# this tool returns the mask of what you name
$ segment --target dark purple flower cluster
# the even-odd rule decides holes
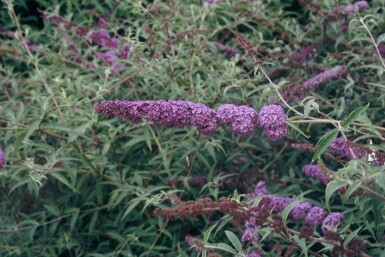
[[[228,57],[234,57],[238,54],[239,55],[242,53],[238,50],[237,49],[226,46],[221,43],[217,42],[211,42],[211,44],[222,50]]]
[[[85,37],[91,40],[95,44],[100,46],[103,48],[101,52],[96,52],[95,56],[111,67],[114,73],[120,73],[125,67],[121,61],[129,58],[133,48],[131,44],[122,44],[119,39],[119,38],[115,36],[111,36],[108,30],[108,24],[103,18],[99,18],[96,30],[91,30],[83,26],[80,26],[75,23],[67,21],[63,17],[57,16],[48,16],[43,13],[42,16],[45,20],[58,27],[63,26],[67,30],[73,29],[78,37]],[[68,49],[75,54],[80,55],[81,51],[74,46],[75,45],[70,45]],[[123,45],[122,46],[119,51],[119,45]]]
[[[356,12],[362,11],[368,8],[369,6],[368,2],[366,1],[358,1],[353,4],[349,4],[344,6],[339,6],[334,8],[330,11],[326,13],[325,14],[325,20],[327,21],[336,20],[342,15],[350,15],[355,13]]]
[[[297,220],[304,220],[310,225],[318,225],[322,223],[322,227],[321,228],[323,232],[326,231],[326,227],[337,227],[343,220],[343,213],[332,213],[325,218],[326,212],[323,208],[316,206],[312,206],[309,202],[304,201],[297,204],[292,208],[289,214],[292,217]],[[258,205],[263,207],[267,209],[268,211],[281,212],[287,207],[291,204],[295,202],[295,199],[278,196],[264,196]],[[265,184],[263,181],[258,182],[254,193],[247,197],[263,196],[267,191]],[[247,235],[251,234],[249,230]]]
[[[352,141],[350,140],[345,140],[342,138],[337,138],[330,144],[329,148],[343,156],[344,156],[350,159],[366,159],[372,161],[373,164],[379,166],[384,166],[385,164],[385,153],[380,151],[375,151],[370,148]]]
[[[288,118],[284,111],[282,107],[278,105],[267,105],[269,106],[265,106],[260,110],[259,114],[258,119],[259,124],[265,129],[265,134],[269,137],[275,140],[283,138],[288,132],[288,127],[285,122]]]
[[[142,118],[146,119],[158,125],[174,126],[178,128],[183,128],[190,124],[196,127],[201,134],[208,135],[214,133],[218,125],[230,125],[234,134],[241,135],[251,134],[258,123],[264,128],[267,135],[274,140],[280,139],[286,135],[289,129],[285,123],[287,118],[281,106],[275,105],[270,105],[262,108],[262,116],[252,108],[247,106],[236,106],[232,104],[225,104],[220,106],[218,110],[211,109],[203,104],[177,100],[171,101],[160,100],[156,101],[126,101],[116,100],[114,101],[104,101],[94,106],[94,110],[99,114],[109,117],[116,117],[136,123],[140,122]]]
[[[6,159],[5,154],[1,148],[0,149],[0,168],[1,168],[5,165]]]
[[[318,165],[305,165],[302,169],[303,174],[307,175],[306,176],[314,178],[319,180],[326,184],[330,181],[330,178],[329,178],[323,173]]]

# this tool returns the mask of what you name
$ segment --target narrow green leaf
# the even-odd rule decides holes
[[[351,112],[343,124],[343,126],[341,126],[345,129],[359,117],[369,106],[370,104],[369,102],[367,105],[363,106],[360,107]]]
[[[345,181],[331,181],[327,186],[325,192],[325,199],[327,208],[329,209],[329,201],[332,194],[336,191],[342,187],[346,186],[348,183]]]
[[[377,45],[378,45],[384,41],[385,41],[385,33],[381,34],[377,39]]]
[[[224,243],[220,243],[216,244],[208,244],[204,246],[211,249],[215,249],[222,250],[229,253],[234,254],[236,256],[238,256],[238,254],[236,250],[235,250],[230,246]]]
[[[355,237],[362,228],[364,226],[362,226],[358,228],[349,234],[344,241],[343,246],[346,247],[349,242]]]
[[[308,251],[306,243],[306,240],[303,238],[300,239],[296,236],[293,237],[293,238],[301,249],[303,254],[304,254],[305,257],[308,257]]]
[[[305,134],[299,127],[289,121],[286,121],[286,124],[290,126],[292,128],[298,132],[303,136],[306,138],[309,138],[310,136]]]
[[[353,182],[346,191],[343,198],[343,201],[347,201],[352,194],[359,188],[362,183],[360,180],[356,180],[358,181]]]
[[[318,144],[317,142],[318,147],[314,154],[312,158],[313,161],[320,157],[327,149],[334,139],[336,139],[337,136],[339,132],[337,131],[339,130],[334,129],[325,134],[325,136],[319,140]]]
[[[294,202],[290,204],[283,210],[281,214],[284,224],[286,224],[287,219],[290,212],[295,206],[301,202],[302,201],[294,201]]]
[[[73,185],[71,185],[71,184],[67,178],[61,174],[57,172],[54,172],[50,174],[54,177],[69,188],[74,192],[78,192],[77,191]]]
[[[242,244],[239,239],[238,236],[235,235],[232,231],[226,230],[225,229],[225,233],[227,237],[235,248],[236,248],[238,252],[242,251]]]

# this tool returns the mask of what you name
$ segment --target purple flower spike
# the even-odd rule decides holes
[[[299,220],[303,219],[307,216],[308,212],[312,207],[312,206],[310,203],[306,202],[302,202],[298,204],[291,210],[290,214],[294,219]]]
[[[335,228],[340,224],[341,224],[344,219],[344,215],[342,213],[336,212],[334,212],[330,214],[323,220],[322,224],[321,229],[323,233],[327,232],[329,229],[329,227],[333,227]]]
[[[255,125],[257,121],[258,114],[253,108],[246,106],[238,106],[236,114],[231,124],[233,132],[236,134],[243,135],[249,134],[253,133]]]
[[[214,110],[202,104],[196,103],[192,103],[191,106],[193,107],[191,112],[192,114],[191,122],[197,128],[199,132],[205,135],[213,134],[217,128],[216,115]]]
[[[332,68],[321,73],[316,76],[309,79],[303,82],[300,87],[305,90],[312,90],[316,89],[322,84],[328,81],[329,80],[340,77],[340,76],[346,72],[346,68],[343,66],[337,66],[333,68]]]
[[[249,199],[253,197],[266,195],[267,191],[267,189],[264,181],[259,181],[256,186],[253,193],[247,195]]]
[[[268,208],[277,212],[281,212],[289,205],[295,201],[296,200],[288,198],[277,196],[271,196],[273,197],[268,197],[269,203],[267,204]]]
[[[128,59],[132,51],[133,47],[131,44],[126,44],[128,45],[125,45],[121,51],[119,53],[119,57],[122,59]]]
[[[0,149],[0,168],[1,168],[5,165],[6,159],[5,154],[1,148]]]
[[[326,212],[323,208],[316,206],[314,207],[312,207],[308,213],[305,219],[306,222],[311,225],[317,225],[321,224],[321,223],[324,218],[326,214]]]
[[[282,107],[278,105],[267,105],[269,106],[264,106],[260,111],[258,117],[258,122],[265,130],[266,135],[271,138],[271,139],[276,140],[280,139],[287,135],[288,131],[288,127],[285,122],[288,118],[284,111]]]
[[[321,171],[319,166],[317,165],[305,165],[302,169],[302,171],[306,176],[311,177],[317,179],[321,181],[325,184],[327,184],[330,180],[329,178],[325,176],[325,174]]]

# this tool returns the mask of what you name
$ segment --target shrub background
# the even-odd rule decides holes
[[[381,256],[384,246],[384,200],[361,188],[355,196],[344,199],[342,194],[333,193],[328,209],[325,200],[325,185],[302,174],[302,166],[311,162],[312,152],[291,147],[291,143],[315,143],[327,132],[333,128],[333,124],[296,123],[301,133],[292,128],[285,140],[271,141],[258,128],[253,135],[241,137],[233,135],[229,128],[220,128],[211,136],[199,135],[194,127],[183,129],[155,126],[146,121],[136,124],[97,116],[92,106],[102,100],[185,100],[204,104],[215,109],[225,103],[249,106],[259,110],[267,104],[280,103],[292,119],[300,118],[280,102],[275,91],[239,42],[234,32],[240,33],[252,46],[257,58],[292,107],[313,117],[327,117],[341,122],[354,110],[370,102],[370,107],[356,120],[368,126],[353,126],[343,132],[352,140],[367,145],[371,139],[374,149],[384,151],[384,68],[367,31],[360,26],[359,18],[367,15],[364,20],[376,40],[384,31],[384,1],[368,1],[369,8],[350,15],[341,15],[335,20],[325,20],[325,13],[352,2],[346,1],[306,1],[302,0],[222,1],[215,4],[205,4],[198,1],[5,1],[0,3],[0,143],[6,155],[6,165],[1,169],[0,234],[0,252],[2,256],[189,256],[196,254],[184,240],[187,235],[201,237],[213,223],[222,219],[219,215],[170,220],[154,215],[154,208],[170,206],[166,200],[169,194],[175,194],[184,200],[196,200],[207,197],[217,200],[221,197],[234,197],[234,190],[240,194],[252,192],[258,180],[266,181],[270,194],[302,198],[326,209],[345,213],[345,220],[339,231],[344,238],[354,231],[365,242],[369,256]],[[339,174],[341,180],[353,182],[369,177],[373,180],[365,186],[383,196],[385,187],[382,167],[375,167],[362,160],[348,161],[323,158],[325,165]],[[97,55],[112,49],[99,45],[88,36],[78,36],[74,28],[66,28],[66,21],[96,31],[100,29],[100,17],[106,21],[109,35],[119,41],[119,51],[125,44],[133,46],[129,56],[118,60],[122,68],[118,70]],[[297,84],[337,65],[344,65],[347,70],[344,74],[306,93],[305,101],[284,94]],[[277,256],[296,246],[294,257],[306,252],[292,241],[283,240],[266,227],[259,232],[264,238],[258,246],[244,244],[243,250],[258,248],[267,256]],[[304,247],[327,257],[333,249],[325,244],[307,242]],[[230,242],[222,229],[210,242]],[[205,183],[196,187],[189,185],[188,178],[201,176]],[[235,56],[230,55],[214,41],[240,52]],[[286,226],[298,231],[302,224],[289,219]],[[225,228],[232,231],[240,237],[243,229],[226,224]],[[180,177],[181,183],[170,187],[170,179]],[[308,54],[300,51],[312,44],[317,44]],[[365,164],[366,176],[355,169]],[[63,22],[56,22],[52,17],[62,17]],[[21,25],[22,38],[16,21]]]

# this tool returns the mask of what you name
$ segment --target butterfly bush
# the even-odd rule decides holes
[[[261,125],[265,130],[266,135],[273,140],[277,140],[283,138],[288,132],[288,127],[286,124],[287,117],[282,107],[277,105],[269,105],[262,108],[260,114],[252,108],[247,106],[238,106],[231,104],[225,104],[221,106],[216,110],[210,108],[202,104],[198,103],[177,100],[167,101],[163,100],[153,101],[128,101],[114,100],[112,101],[104,101],[94,106],[94,110],[99,114],[109,117],[115,117],[137,123],[143,118],[157,125],[172,126],[179,128],[183,128],[190,124],[196,127],[199,132],[205,135],[213,134],[219,125],[230,125],[234,134],[239,135],[245,135],[253,133],[256,125]]]
[[[305,165],[302,169],[302,173],[307,176],[313,178],[317,179],[321,181],[325,184],[327,184],[331,179],[331,178],[323,173],[320,168],[319,165],[312,165],[308,164],[310,165]]]

